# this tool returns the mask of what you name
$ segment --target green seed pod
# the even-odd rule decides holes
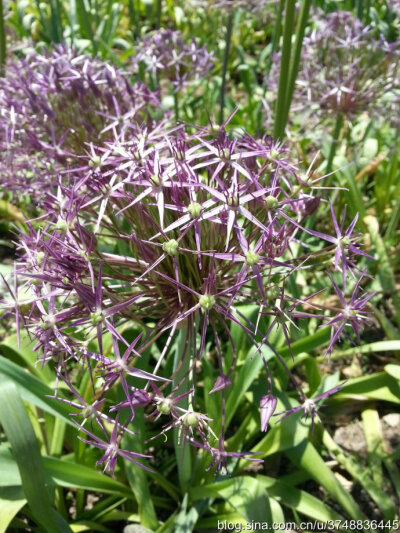
[[[164,252],[171,256],[175,256],[178,255],[179,242],[174,239],[172,239],[168,241],[164,243],[163,242],[162,248]]]
[[[213,306],[214,306],[216,302],[214,296],[209,294],[203,294],[199,299],[199,303],[200,305],[203,310],[211,310]]]

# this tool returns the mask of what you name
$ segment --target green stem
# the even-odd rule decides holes
[[[173,96],[174,98],[174,105],[175,121],[178,121],[179,119],[179,104],[178,93],[174,90]]]
[[[356,0],[356,11],[357,17],[359,20],[363,20],[363,6],[364,0]]]
[[[332,142],[330,147],[330,151],[328,157],[326,170],[326,174],[332,172],[333,161],[336,153],[340,135],[343,123],[343,116],[340,112],[337,116],[334,130]]]
[[[187,445],[180,436],[180,428],[174,428],[174,444],[177,463],[179,481],[183,495],[187,491],[192,473],[192,469],[190,451]],[[192,349],[191,342],[192,335],[189,335],[189,340],[185,355],[180,369],[173,380],[173,389],[182,381],[183,375],[188,374],[179,388],[179,395],[188,391],[190,387],[189,369],[192,362],[190,354]],[[178,341],[176,347],[174,359],[174,370],[178,365],[180,360],[185,349],[185,345],[188,333],[186,329],[179,330]],[[186,397],[180,401],[180,406],[184,409],[188,409],[190,400]],[[189,321],[187,326],[195,328]],[[192,334],[195,335],[195,330]]]
[[[276,20],[273,33],[272,40],[271,56],[277,49],[281,35],[282,31],[282,14],[285,0],[280,0],[279,3],[277,7]]]
[[[227,23],[224,54],[223,61],[222,79],[220,97],[220,114],[219,121],[222,125],[224,118],[225,97],[226,83],[226,79],[228,64],[232,33],[233,25],[233,20],[234,12],[231,8],[228,19]]]
[[[6,39],[5,30],[4,19],[3,0],[0,0],[0,76],[4,76],[4,67],[6,60]]]
[[[287,122],[291,103],[293,95],[300,62],[301,53],[304,36],[310,10],[311,0],[303,0],[296,29],[296,35],[294,47],[294,51],[290,60],[289,77],[287,92],[287,97],[285,109],[284,122],[283,128],[285,127]]]
[[[50,455],[58,457],[62,455],[63,444],[65,435],[66,425],[64,421],[56,417],[54,425],[53,433],[50,446]]]
[[[295,6],[295,0],[286,0],[285,9],[285,16],[283,38],[281,61],[280,69],[278,95],[276,105],[276,109],[273,135],[275,139],[280,139],[284,136],[285,122],[285,110],[287,99],[287,93],[291,48],[291,44],[294,24]]]
[[[162,5],[162,0],[157,0],[157,6],[156,23],[156,27],[158,30],[161,26]]]
[[[139,25],[138,20],[137,6],[135,5],[135,1],[133,0],[129,0],[128,7],[128,9],[130,21],[133,27],[132,32],[133,37],[134,41],[136,41],[139,35],[138,30]]]

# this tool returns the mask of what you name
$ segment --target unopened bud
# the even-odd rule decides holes
[[[260,403],[261,428],[262,431],[267,431],[268,427],[269,421],[275,410],[277,402],[277,398],[271,395],[266,395],[261,398]]]
[[[214,387],[211,389],[210,394],[213,393],[217,391],[223,390],[228,387],[232,384],[231,380],[225,375],[221,374],[222,375],[219,375],[215,382]]]

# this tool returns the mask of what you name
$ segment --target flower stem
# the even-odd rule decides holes
[[[287,122],[291,103],[293,95],[300,61],[302,46],[310,8],[311,0],[303,0],[300,10],[300,12],[296,28],[296,36],[294,46],[294,50],[290,60],[289,77],[284,118],[284,128]]]
[[[285,126],[285,111],[287,99],[287,90],[289,79],[289,72],[291,49],[291,44],[294,24],[295,6],[295,0],[286,0],[282,50],[279,79],[278,94],[277,99],[273,135],[275,139],[280,139],[283,137]]]
[[[222,79],[220,97],[220,114],[219,121],[221,125],[223,123],[224,115],[225,100],[226,80],[230,48],[231,44],[231,40],[233,24],[233,20],[234,12],[231,8],[229,15],[227,23],[225,43],[223,62]]]
[[[162,0],[157,0],[157,6],[156,23],[156,27],[158,30],[161,26],[162,5]]]
[[[187,375],[179,389],[181,395],[190,389],[190,381],[189,370],[192,363],[191,359],[192,347],[191,337],[195,334],[195,328],[193,324],[189,322],[187,327],[193,329],[193,332],[183,329],[179,331],[178,340],[176,347],[174,359],[174,369],[178,365],[184,351],[185,355],[180,369],[173,380],[173,388],[177,386],[181,381],[183,376]],[[187,490],[191,476],[191,460],[190,451],[188,447],[180,436],[180,428],[175,428],[174,433],[174,444],[178,470],[178,475],[181,488],[183,495]],[[183,409],[188,409],[189,405],[189,400],[187,397],[181,400],[180,405]],[[188,347],[186,346],[188,335],[189,337]]]
[[[282,14],[285,0],[280,0],[278,6],[277,5],[276,18],[272,39],[272,46],[270,58],[274,52],[276,52],[279,42],[281,36],[282,28]]]
[[[337,149],[339,138],[343,123],[343,116],[340,112],[337,116],[335,126],[333,133],[333,137],[327,162],[327,165],[325,173],[328,174],[332,171],[333,162]]]
[[[175,121],[178,121],[179,119],[179,103],[178,94],[175,90],[173,94],[174,101],[174,105]]]

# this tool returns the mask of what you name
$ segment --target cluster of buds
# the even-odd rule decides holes
[[[225,467],[228,457],[245,457],[252,461],[259,461],[250,454],[225,450],[225,398],[235,371],[237,351],[231,331],[231,323],[241,328],[254,346],[254,355],[262,357],[266,346],[290,372],[269,338],[275,328],[282,331],[290,350],[291,330],[299,319],[319,318],[333,331],[327,354],[350,325],[357,336],[367,317],[365,307],[371,295],[362,293],[363,275],[354,261],[363,253],[355,227],[356,219],[344,230],[345,214],[339,223],[331,206],[335,235],[330,235],[308,228],[307,221],[321,203],[319,180],[310,171],[302,175],[284,147],[269,137],[254,138],[244,131],[231,135],[227,127],[230,119],[220,126],[167,128],[161,124],[135,121],[128,111],[116,115],[102,113],[102,132],[108,134],[98,142],[88,140],[81,145],[69,144],[68,157],[60,160],[58,192],[46,194],[40,219],[27,221],[27,232],[21,234],[13,287],[1,306],[16,315],[17,323],[26,327],[43,364],[50,362],[73,396],[72,401],[55,395],[70,405],[79,429],[86,434],[84,440],[105,452],[99,462],[112,471],[119,456],[139,464],[145,456],[121,448],[122,437],[139,408],[143,409],[152,425],[153,438],[176,428],[183,443],[208,451],[217,470]],[[219,435],[214,434],[211,419],[199,410],[196,376],[211,338],[215,356],[215,382],[207,393],[220,395],[222,408]],[[337,307],[323,304],[323,290],[297,299],[289,289],[298,272],[320,274],[332,270],[326,284],[337,294]],[[276,405],[271,378],[265,379],[266,394],[261,401],[262,430],[266,429]],[[78,366],[90,375],[94,401],[88,403],[78,392],[73,369]],[[289,374],[300,395],[305,413],[315,416],[317,399],[308,400],[295,378]],[[241,312],[242,305],[258,305],[258,318],[253,322]],[[327,245],[313,252],[302,239],[307,232],[316,241]],[[75,113],[75,108],[52,108],[54,125],[59,123],[57,113]],[[359,278],[352,295],[347,296],[349,279]],[[121,387],[125,398],[116,404],[115,387]],[[123,335],[128,327],[136,332],[133,340]],[[176,361],[171,365],[171,350],[178,345]],[[232,357],[223,356],[228,344]],[[55,147],[49,146],[48,152],[50,160]],[[126,91],[137,95],[135,86]],[[68,85],[74,81],[69,76],[64,81]],[[38,111],[36,118],[40,125],[42,117]]]
[[[133,60],[139,71],[141,63],[146,70],[152,73],[155,78],[161,72],[164,79],[169,80],[174,87],[175,93],[196,80],[201,79],[206,75],[213,66],[215,59],[212,52],[208,52],[205,46],[199,47],[194,40],[190,45],[186,44],[179,31],[174,31],[166,29],[161,29],[153,34],[144,38],[136,47],[136,54]]]

